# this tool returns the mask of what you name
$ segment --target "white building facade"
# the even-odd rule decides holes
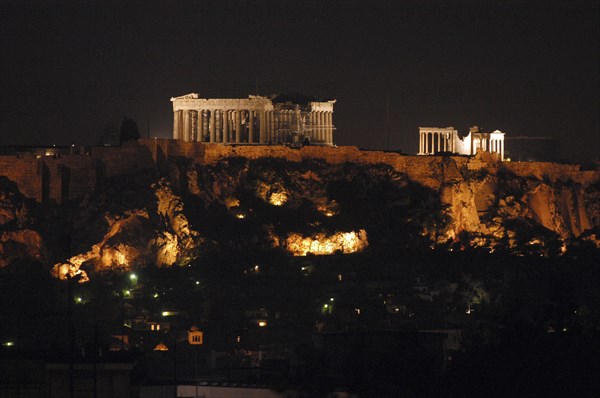
[[[214,99],[200,98],[196,92],[186,95],[172,98],[174,116],[173,127],[173,138],[187,142],[200,142],[225,144],[286,145],[290,144],[333,145],[333,107],[336,100],[317,101],[307,97],[301,99],[282,96],[273,97],[253,96],[242,99]]]
[[[452,153],[462,155],[474,155],[479,151],[485,151],[498,154],[500,159],[504,161],[504,133],[498,130],[488,133],[481,132],[478,126],[474,126],[469,129],[469,134],[461,139],[456,128],[450,127],[441,128],[439,127],[419,127],[419,150],[418,155],[433,155],[441,153]]]

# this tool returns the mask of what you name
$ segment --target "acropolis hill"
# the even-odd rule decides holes
[[[127,268],[150,263],[168,265],[194,260],[193,250],[200,250],[206,237],[224,246],[231,244],[231,237],[212,236],[212,225],[199,207],[224,209],[223,217],[257,217],[257,206],[285,210],[292,219],[308,202],[315,220],[305,219],[307,234],[265,224],[262,231],[247,232],[267,246],[281,247],[293,253],[331,253],[336,250],[336,232],[357,234],[344,239],[358,239],[357,249],[379,244],[370,235],[378,233],[378,216],[392,217],[399,226],[411,226],[399,240],[425,239],[435,245],[457,243],[494,248],[502,244],[511,250],[522,251],[528,244],[547,252],[551,239],[565,250],[569,240],[582,238],[598,244],[596,232],[600,226],[600,171],[582,171],[579,165],[533,162],[526,163],[504,162],[486,151],[473,156],[407,156],[391,152],[359,150],[355,147],[305,146],[297,149],[273,145],[227,145],[166,139],[142,139],[116,147],[94,147],[86,154],[51,156],[0,156],[0,174],[5,178],[0,190],[0,249],[3,253],[2,267],[22,257],[67,262],[63,272],[74,272],[84,263],[92,264],[91,269]],[[41,220],[32,218],[36,202],[51,206],[74,206],[76,219],[67,222],[74,241],[69,244],[70,249],[52,247]],[[359,206],[366,215],[356,215],[354,206]],[[92,232],[89,225],[96,225],[98,229]],[[319,240],[330,242],[320,247]]]

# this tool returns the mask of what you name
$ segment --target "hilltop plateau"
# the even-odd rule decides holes
[[[389,152],[363,151],[350,147],[335,148],[233,147],[161,140],[142,140],[122,147],[97,148],[89,154],[36,159],[3,157],[0,190],[0,266],[4,267],[24,261],[41,261],[57,278],[79,275],[86,282],[92,273],[152,266],[163,267],[192,265],[206,250],[272,250],[299,256],[371,251],[384,253],[411,247],[439,250],[462,250],[477,247],[519,255],[563,256],[571,246],[599,247],[598,232],[600,225],[600,172],[580,170],[578,165],[500,162],[485,152],[473,157],[443,156],[405,156]]]

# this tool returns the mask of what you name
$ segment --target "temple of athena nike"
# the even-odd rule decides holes
[[[462,138],[458,134],[457,130],[452,127],[441,128],[437,127],[419,127],[419,133],[420,137],[419,144],[419,151],[418,155],[432,155],[445,152],[463,155],[473,155],[480,151],[485,151],[498,154],[500,159],[504,161],[504,133],[498,130],[488,133],[481,132],[478,126],[474,126],[469,129],[469,134]]]
[[[173,138],[189,142],[198,142],[243,145],[318,145],[333,146],[333,133],[335,129],[332,122],[333,108],[336,100],[318,100],[313,97],[307,97],[299,95],[255,96],[239,99],[219,99],[199,98],[197,92],[185,95],[171,98],[174,113]]]

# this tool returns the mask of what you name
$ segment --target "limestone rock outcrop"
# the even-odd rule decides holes
[[[475,157],[435,156],[408,157],[393,153],[360,151],[350,148],[234,148],[205,146],[201,155],[164,157],[154,172],[144,168],[133,173],[104,178],[95,191],[70,202],[40,204],[20,193],[16,183],[0,178],[0,267],[23,261],[37,261],[55,265],[52,272],[59,278],[77,277],[84,281],[97,272],[129,270],[136,267],[196,264],[204,247],[219,250],[279,250],[295,255],[350,253],[368,250],[385,251],[385,246],[451,249],[477,246],[506,250],[521,255],[561,255],[569,250],[569,245],[582,240],[600,247],[600,171],[580,171],[578,166],[547,163],[502,163],[481,154]]]
[[[106,231],[101,241],[93,245],[87,252],[74,255],[65,262],[56,264],[53,269],[53,273],[57,278],[79,277],[81,282],[86,282],[89,278],[88,274],[106,271],[128,271],[135,267],[141,267],[150,265],[163,266],[170,266],[180,262],[190,262],[195,256],[195,252],[202,241],[198,232],[191,228],[183,210],[183,205],[180,198],[174,194],[166,180],[162,179],[150,186],[156,198],[154,203],[148,203],[148,207],[143,209],[128,209],[119,214],[105,212]],[[154,212],[152,218],[148,211]]]

